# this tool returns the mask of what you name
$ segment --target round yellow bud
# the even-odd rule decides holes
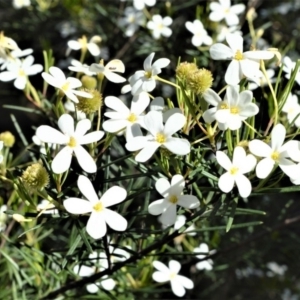
[[[26,169],[23,173],[21,178],[24,184],[30,191],[34,191],[41,190],[46,187],[49,183],[49,176],[47,170],[39,163],[34,163]]]
[[[185,81],[189,74],[196,72],[198,69],[197,65],[194,63],[183,62],[178,65],[176,69],[176,74],[179,79],[183,81]]]
[[[186,79],[187,87],[196,94],[202,94],[208,89],[212,86],[213,81],[213,77],[211,72],[209,70],[202,68],[193,73],[189,73]]]
[[[84,88],[89,89],[95,89],[97,86],[97,82],[96,78],[89,76],[85,75],[81,77],[81,81]]]
[[[102,105],[102,94],[97,90],[84,90],[86,91],[92,95],[94,97],[90,98],[78,97],[79,102],[76,105],[77,109],[87,114],[93,113],[97,111]]]
[[[8,147],[12,147],[14,145],[15,141],[15,137],[11,132],[7,131],[0,133],[0,141],[3,141],[4,146]]]

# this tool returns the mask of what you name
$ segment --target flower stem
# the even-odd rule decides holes
[[[176,84],[170,81],[164,79],[158,76],[155,76],[155,79],[159,81],[170,85],[178,89],[180,89],[180,87]]]

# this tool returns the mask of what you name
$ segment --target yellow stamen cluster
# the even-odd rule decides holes
[[[77,142],[75,138],[74,137],[70,137],[70,139],[67,145],[71,147],[72,148],[76,147],[77,146]]]
[[[234,59],[239,61],[242,60],[243,60],[243,55],[240,50],[236,50],[238,51],[235,53]]]
[[[96,203],[93,207],[93,208],[96,212],[100,212],[103,211],[104,208],[102,203],[100,201]]]
[[[156,141],[161,144],[165,142],[166,140],[166,139],[165,135],[161,133],[157,133],[156,137]]]
[[[129,122],[134,123],[137,119],[136,115],[133,113],[131,113],[127,119]]]
[[[232,175],[236,175],[239,170],[237,167],[232,167],[229,171],[230,174]]]
[[[280,153],[276,151],[275,151],[271,154],[271,158],[275,161],[278,162],[280,157]]]
[[[178,201],[178,197],[175,195],[171,195],[169,198],[169,200],[172,204],[176,204]]]

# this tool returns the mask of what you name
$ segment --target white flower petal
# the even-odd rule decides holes
[[[166,197],[169,195],[171,186],[169,182],[166,178],[161,178],[156,181],[155,186],[156,190],[160,193],[161,196]],[[182,191],[183,187],[181,190]]]
[[[227,171],[232,167],[232,164],[228,156],[222,151],[217,151],[216,154],[216,158],[219,164]]]
[[[159,261],[153,261],[152,263],[155,268],[162,273],[164,273],[168,275],[170,271],[168,267],[166,265]]]
[[[164,147],[165,147],[171,152],[177,155],[185,155],[189,153],[190,153],[190,144],[187,140],[178,138],[172,138],[174,137],[170,138],[164,143]]]
[[[125,200],[125,199],[127,195],[127,191],[123,188],[118,186],[114,186],[110,188],[102,195],[101,200],[102,203],[105,207],[109,207],[116,204],[120,203]]]
[[[106,235],[107,229],[106,223],[104,217],[105,212],[99,213],[98,213],[94,211],[93,210],[88,221],[86,228],[87,233],[93,238],[95,239],[99,239]]]
[[[153,280],[160,283],[163,282],[165,282],[170,281],[170,277],[168,273],[164,273],[159,271],[157,271],[152,274],[152,276]]]
[[[173,204],[172,204],[167,207],[167,209],[161,214],[161,218],[160,220],[162,224],[166,226],[173,225],[175,223],[176,219],[176,215],[177,211],[176,210],[177,206]]]
[[[51,166],[52,169],[55,174],[59,174],[63,173],[69,169],[71,164],[73,150],[70,147],[66,146],[58,152],[58,153],[53,160]]]
[[[219,179],[218,184],[219,188],[225,193],[226,193],[230,192],[233,188],[234,184],[234,178],[229,172],[225,172],[227,173],[222,174]]]
[[[157,142],[150,142],[148,141],[145,147],[136,155],[135,160],[138,162],[145,162],[151,158],[156,151],[156,150],[162,145]],[[134,140],[130,140],[130,142],[137,139],[137,138],[132,139]]]
[[[178,274],[181,268],[181,264],[178,261],[174,260],[170,260],[169,263],[169,268],[171,272]]]
[[[67,114],[63,114],[59,119],[58,122],[58,126],[63,133],[69,135],[67,136],[72,136],[74,133],[74,120],[71,115]]]
[[[265,158],[258,162],[256,169],[256,175],[258,178],[263,179],[267,177],[271,172],[274,166],[275,162],[270,158]]]
[[[182,287],[180,280],[176,278],[177,279],[174,279],[170,281],[172,290],[175,295],[179,297],[181,297],[185,295],[185,290],[183,286]]]
[[[248,178],[241,174],[238,176],[236,176],[236,180],[235,178],[236,183],[239,193],[242,198],[247,198],[251,193],[252,187],[250,182]]]
[[[91,121],[88,119],[82,119],[84,120],[80,120],[77,124],[75,132],[77,138],[80,137],[84,136],[89,129],[90,131],[91,125]]]
[[[177,275],[177,277],[180,282],[184,288],[188,289],[192,289],[194,288],[194,284],[192,280],[186,277],[181,275]]]
[[[218,43],[211,46],[209,52],[210,50],[210,55],[212,59],[217,60],[225,60],[232,59],[234,54],[232,50],[227,46],[223,44],[219,43]]]
[[[228,66],[228,67],[225,74],[225,80],[227,84],[232,85],[236,85],[240,82],[241,78],[240,64],[239,61],[235,60],[232,60]]]
[[[78,186],[78,187],[81,192],[90,202],[94,203],[99,201],[99,197],[97,195],[93,186],[91,182],[86,176],[80,175],[77,182]]]
[[[286,130],[284,126],[281,124],[277,124],[273,129],[271,135],[271,145],[273,150],[279,150],[282,145],[283,145],[285,138],[286,134]]]
[[[170,193],[170,194],[178,196],[182,194],[182,192],[185,186],[185,182],[184,178],[181,174],[177,174],[173,176],[171,180]]]
[[[106,78],[110,81],[116,83],[121,83],[126,81],[126,79],[118,74],[111,72],[106,72],[104,73]]]
[[[78,138],[78,143],[82,144],[80,145],[90,144],[98,141],[101,140],[104,135],[104,132],[102,131],[93,131],[95,132],[91,132],[83,136]]]
[[[113,230],[118,231],[125,231],[127,228],[128,223],[126,219],[122,216],[116,212],[113,211],[109,209],[105,209],[104,217],[106,222]]]
[[[124,116],[128,116],[130,113],[130,112],[129,108],[125,105],[123,101],[122,101],[118,98],[114,96],[106,96],[104,102],[105,100],[105,105],[110,108],[124,115]]]
[[[182,195],[178,198],[178,202],[177,204],[185,208],[190,209],[194,209],[200,206],[200,203],[196,196],[190,195]]]
[[[171,136],[182,128],[186,122],[186,118],[183,114],[177,113],[176,113],[169,117],[166,123],[163,131],[166,136]]]
[[[270,146],[264,142],[260,140],[253,140],[249,142],[248,146],[251,153],[257,156],[262,157],[267,157],[271,154],[272,150]]]
[[[92,207],[90,202],[89,201],[77,198],[69,198],[65,200],[64,200],[63,204],[66,210],[70,213],[78,215],[78,214],[82,214],[89,213],[92,211]]]
[[[161,199],[153,202],[148,206],[148,212],[152,215],[159,215],[163,213],[163,212],[167,207],[168,206],[165,199]]]
[[[97,167],[95,162],[94,160],[88,152],[80,145],[78,145],[78,146],[74,148],[74,151],[77,159],[80,166],[85,172],[90,173],[94,173],[97,171]]]

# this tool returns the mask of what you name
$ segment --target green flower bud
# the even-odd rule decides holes
[[[96,78],[89,76],[85,75],[81,77],[81,80],[83,87],[90,90],[91,89],[95,89],[97,86],[97,82]]]
[[[7,131],[0,133],[0,141],[3,141],[4,146],[8,147],[12,147],[13,146],[15,142],[15,138],[13,134],[11,132]]]
[[[27,188],[31,191],[34,191],[41,190],[46,187],[49,183],[49,176],[47,170],[39,163],[34,163],[26,169],[23,173],[21,178],[26,188]]]
[[[211,72],[209,70],[202,68],[193,73],[189,73],[186,79],[187,87],[196,94],[202,94],[208,89],[212,86],[213,81],[213,77]]]
[[[97,111],[102,105],[102,94],[97,90],[88,90],[84,89],[94,97],[91,98],[77,97],[79,101],[76,105],[77,109],[87,114],[93,113]]]

